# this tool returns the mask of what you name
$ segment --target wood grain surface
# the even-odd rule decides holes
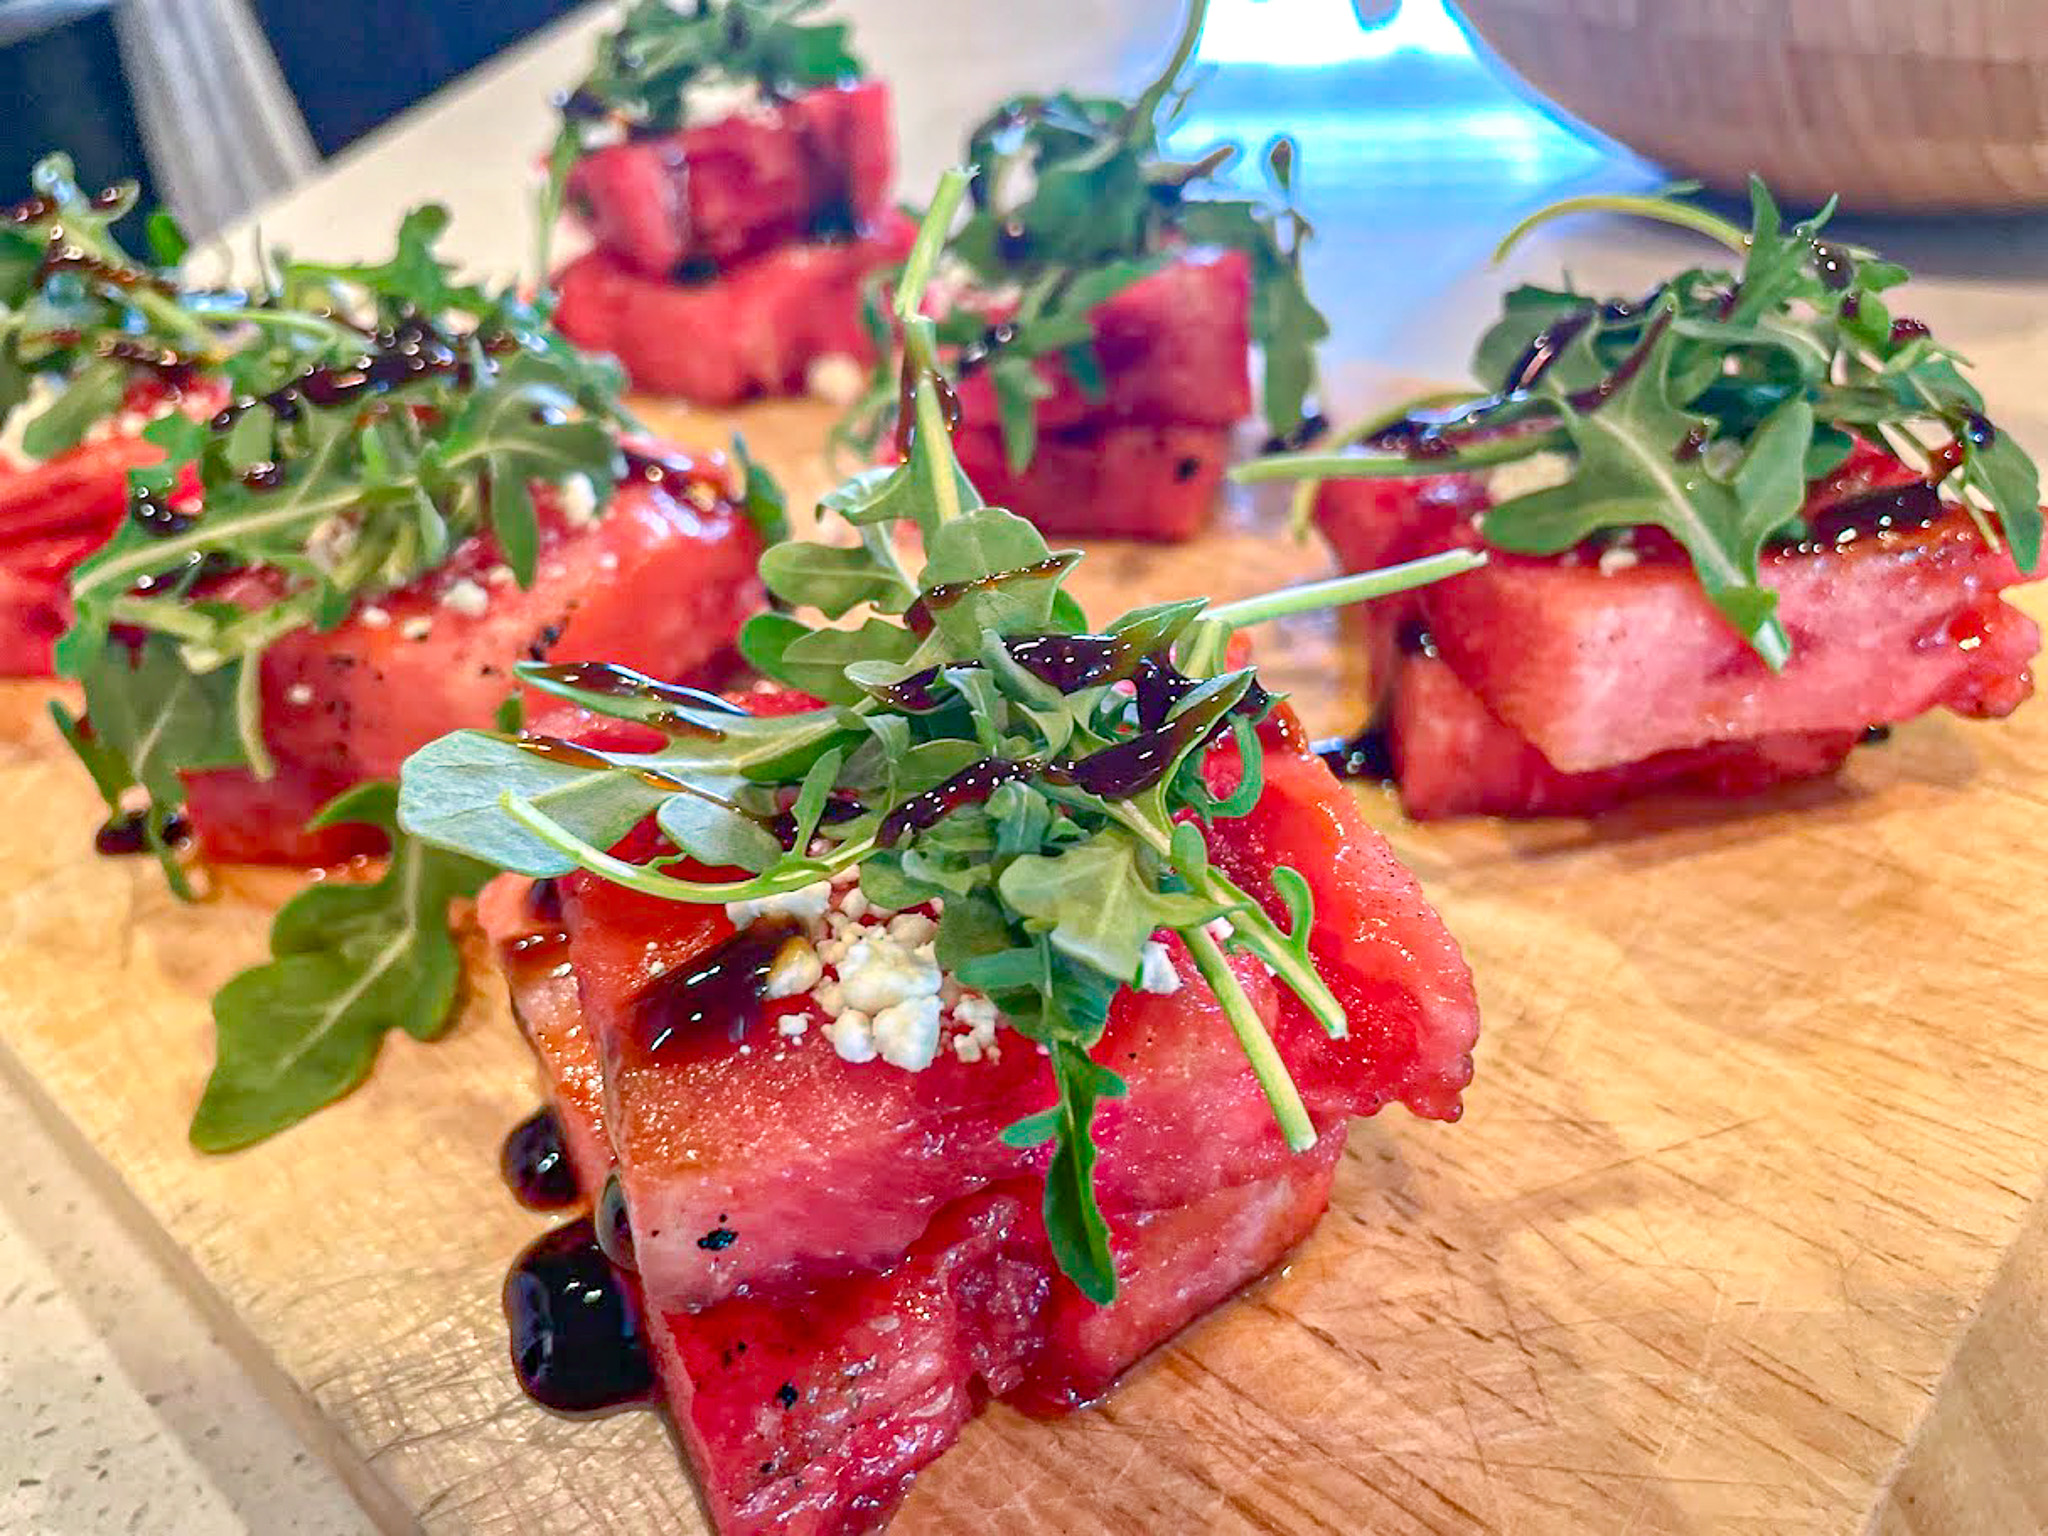
[[[1407,826],[1377,789],[1363,796],[1464,943],[1479,977],[1487,1027],[1464,1123],[1446,1128],[1394,1113],[1356,1127],[1331,1214],[1289,1265],[1140,1368],[1107,1407],[1047,1425],[994,1408],[921,1481],[896,1526],[904,1534],[1105,1532],[1464,1533],[2034,1536],[2048,1524],[2041,1469],[2048,1454],[2048,1147],[2048,950],[2039,935],[2048,882],[2036,854],[2048,789],[2048,707],[1997,726],[1931,718],[1858,755],[1842,779],[1738,807],[1667,801],[1585,824]],[[392,1531],[638,1536],[703,1530],[694,1496],[662,1421],[646,1412],[572,1423],[532,1408],[510,1378],[498,1294],[507,1260],[547,1222],[514,1206],[494,1171],[500,1136],[535,1104],[537,1081],[489,965],[473,952],[464,1018],[439,1045],[392,1040],[367,1088],[292,1133],[232,1158],[197,1157],[183,1130],[210,1061],[208,995],[261,952],[269,911],[295,877],[228,871],[211,901],[180,908],[143,861],[93,858],[94,797],[41,716],[46,690],[16,685],[0,698],[0,1058],[75,1132],[252,1364]],[[1276,507],[1241,504],[1197,547],[1091,549],[1076,586],[1093,606],[1210,591],[1226,597],[1327,570],[1321,550],[1283,538]],[[1320,731],[1356,724],[1359,682],[1337,623],[1323,619],[1261,636],[1263,659]],[[819,486],[816,408],[790,404],[746,413],[748,438],[805,493]]]

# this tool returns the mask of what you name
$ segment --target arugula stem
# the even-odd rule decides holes
[[[1293,614],[1342,606],[1409,590],[1475,569],[1487,563],[1488,555],[1480,550],[1454,549],[1367,572],[1298,585],[1215,607],[1204,616],[1237,629]]]
[[[1321,451],[1332,452],[1358,445],[1381,431],[1422,411],[1440,410],[1485,399],[1482,393],[1469,390],[1448,390],[1423,394],[1350,424],[1333,435]],[[1290,499],[1288,527],[1297,538],[1305,536],[1311,518],[1314,497],[1322,482],[1319,478],[1307,478],[1297,485]]]
[[[954,167],[944,172],[929,206],[920,224],[911,252],[907,258],[893,297],[893,308],[898,320],[907,324],[918,316],[918,307],[930,278],[932,267],[950,235],[958,207],[975,173],[971,168]]]
[[[1411,478],[1441,475],[1486,468],[1531,457],[1540,452],[1569,450],[1570,441],[1563,431],[1516,432],[1489,439],[1454,453],[1419,459],[1401,455],[1360,455],[1325,452],[1278,455],[1241,464],[1230,471],[1230,478],[1241,484],[1302,479]]]
[[[575,863],[615,884],[660,898],[702,904],[719,904],[800,889],[855,865],[876,849],[872,835],[842,844],[824,859],[805,860],[789,870],[744,881],[702,882],[680,880],[618,858],[578,838],[523,797],[506,790],[499,797],[499,805],[525,829]]]
[[[934,368],[925,368],[920,373],[916,394],[917,435],[929,445],[926,456],[936,513],[936,522],[941,525],[958,517],[961,511],[957,480],[958,469],[938,391],[938,377]]]
[[[1496,247],[1492,259],[1497,265],[1533,230],[1557,218],[1580,212],[1606,211],[1633,215],[1700,233],[1719,242],[1736,255],[1746,255],[1750,245],[1749,235],[1733,223],[1707,210],[1659,196],[1616,194],[1592,194],[1561,201],[1528,215],[1506,233]]]
[[[1125,130],[1121,137],[1127,142],[1137,127],[1152,122],[1172,85],[1193,58],[1205,23],[1208,0],[1191,0],[1184,15],[1174,51],[1165,67],[1133,104],[1125,119]]]
[[[1270,1036],[1217,943],[1205,928],[1197,926],[1179,930],[1203,979],[1222,1006],[1254,1074],[1266,1096],[1290,1149],[1298,1153],[1314,1147],[1318,1136],[1298,1091]]]

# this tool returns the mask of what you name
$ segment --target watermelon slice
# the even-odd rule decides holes
[[[0,677],[38,677],[50,675],[52,645],[70,625],[69,572],[112,535],[127,510],[127,472],[160,460],[161,451],[139,434],[149,419],[177,408],[202,416],[217,410],[226,397],[222,386],[203,381],[175,392],[147,377],[129,388],[120,415],[100,424],[83,442],[41,463],[15,468],[0,463]]]
[[[1791,663],[1774,675],[1704,597],[1682,553],[1662,534],[1639,531],[1625,552],[1582,548],[1545,559],[1493,553],[1486,568],[1417,592],[1374,618],[1373,669],[1390,708],[1391,747],[1408,806],[1417,815],[1587,813],[1651,788],[1678,787],[1732,795],[1834,770],[1867,727],[1897,723],[1941,706],[1970,717],[2001,718],[2030,696],[2038,627],[1997,595],[2022,578],[2007,552],[1988,543],[1966,512],[1937,501],[1907,466],[1866,446],[1809,494],[1810,542],[1766,550],[1761,573],[1794,644]],[[1317,498],[1317,519],[1347,569],[1361,569],[1456,544],[1479,544],[1473,518],[1486,501],[1469,479],[1325,483]]]
[[[702,1307],[739,1292],[766,1293],[828,1275],[871,1270],[897,1256],[942,1206],[1006,1178],[1042,1175],[1047,1148],[1019,1152],[998,1141],[1000,1129],[1053,1099],[1049,1064],[1015,1036],[996,1061],[945,1052],[919,1072],[846,1061],[820,1037],[829,1016],[807,995],[766,1003],[738,1037],[698,1026],[665,1033],[664,994],[650,979],[681,975],[734,931],[721,909],[679,906],[578,873],[562,880],[566,933],[584,1010],[603,1053],[607,1115],[639,1273],[655,1306]],[[1455,946],[1414,884],[1282,714],[1270,731],[1264,799],[1252,816],[1218,824],[1216,859],[1285,916],[1264,875],[1275,857],[1307,872],[1317,894],[1316,958],[1352,1015],[1351,1038],[1335,1041],[1281,1000],[1272,979],[1248,956],[1233,957],[1247,994],[1273,1030],[1318,1127],[1333,1128],[1399,1098],[1424,1115],[1455,1118],[1477,1023],[1469,978]],[[1110,1213],[1176,1206],[1218,1186],[1267,1177],[1292,1161],[1222,1012],[1175,941],[1168,948],[1183,983],[1174,994],[1119,993],[1099,1052],[1129,1083],[1128,1098],[1103,1104],[1098,1116],[1097,1197]],[[1201,1156],[1189,1156],[1183,1128],[1203,1124]]]
[[[646,135],[588,153],[571,169],[567,196],[599,248],[639,275],[668,280],[689,262],[725,266],[795,241],[855,233],[887,214],[894,150],[889,89],[876,81],[810,90],[791,99],[676,132]]]
[[[265,737],[278,764],[277,776],[261,782],[242,769],[187,774],[188,811],[201,844],[214,859],[322,863],[366,849],[362,828],[306,833],[306,817],[335,794],[366,779],[394,777],[407,754],[456,725],[487,726],[512,688],[512,666],[521,659],[605,657],[664,676],[705,678],[724,661],[741,625],[762,601],[754,570],[760,543],[751,525],[726,497],[721,471],[709,463],[694,478],[637,476],[624,483],[602,517],[579,526],[552,487],[535,486],[542,534],[537,581],[526,591],[511,583],[489,536],[472,538],[426,580],[360,608],[331,632],[295,632],[274,644],[263,659]],[[256,601],[272,590],[261,577],[244,575],[215,595]]]
[[[1058,358],[1039,359],[1033,366],[1046,393],[1036,404],[1038,438],[1032,461],[1020,474],[1012,471],[1003,449],[995,391],[988,369],[964,369],[958,387],[962,423],[955,444],[964,468],[987,498],[1058,534],[1182,541],[1206,527],[1229,455],[1230,429],[1252,411],[1249,359],[1250,266],[1244,252],[1201,249],[1189,252],[1113,296],[1091,312],[1103,392],[1093,397]],[[990,310],[990,325],[1000,324],[1007,311]]]
[[[862,291],[870,275],[905,258],[916,231],[905,217],[887,212],[871,229],[843,242],[789,244],[738,262],[709,280],[687,284],[644,274],[606,250],[594,250],[574,260],[559,273],[557,325],[580,346],[617,356],[637,389],[713,407],[729,406],[752,397],[799,392],[811,362],[831,355],[871,363],[874,345],[862,321]]]
[[[1028,1180],[995,1183],[938,1209],[924,1230],[879,1271],[790,1287],[778,1300],[736,1296],[699,1311],[651,1309],[643,1323],[671,1413],[720,1533],[869,1531],[884,1521],[920,1469],[944,1451],[987,1397],[1000,1396],[1033,1413],[1060,1413],[1101,1397],[1132,1364],[1277,1261],[1311,1229],[1325,1207],[1345,1136],[1341,1126],[1276,1173],[1119,1218],[1114,1250],[1124,1284],[1114,1305],[1096,1308],[1058,1278]],[[568,1151],[585,1191],[601,1190],[610,1166],[598,1046],[583,1022],[574,982],[558,974],[562,937],[537,916],[530,883],[508,876],[488,890],[479,911],[505,959],[517,1012],[543,1063]]]

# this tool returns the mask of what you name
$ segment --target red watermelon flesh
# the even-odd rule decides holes
[[[406,755],[452,728],[488,725],[513,687],[513,663],[525,659],[605,657],[665,677],[701,676],[722,663],[741,625],[761,601],[754,569],[760,543],[749,521],[725,498],[721,472],[709,464],[693,480],[630,478],[598,520],[576,527],[549,486],[535,486],[542,532],[537,581],[526,591],[505,580],[493,539],[472,538],[429,578],[358,609],[332,632],[299,631],[280,640],[264,655],[264,729],[279,772],[265,782],[240,769],[188,774],[188,810],[203,847],[213,858],[315,863],[373,847],[361,828],[305,833],[305,817],[333,794],[370,778],[395,778]],[[481,614],[448,606],[447,594],[466,581],[489,595]],[[241,576],[225,593],[259,599],[274,589],[259,576]]]
[[[699,1027],[648,1050],[652,1029],[636,1015],[652,985],[731,934],[724,913],[641,896],[580,874],[561,884],[581,998],[604,1049],[607,1115],[633,1229],[637,1266],[656,1305],[702,1306],[744,1289],[759,1293],[887,1262],[947,1203],[1002,1179],[1043,1172],[1045,1149],[1020,1154],[999,1143],[999,1129],[1053,1100],[1049,1066],[1021,1036],[1005,1036],[1000,1060],[963,1061],[945,1052],[921,1073],[843,1060],[820,1035],[821,1011],[800,1040],[780,1035],[778,1020],[815,1007],[802,997],[771,1003],[740,1039]],[[1216,855],[1262,895],[1271,895],[1260,860],[1281,849],[1319,892],[1317,952],[1332,986],[1353,1012],[1351,1039],[1336,1042],[1280,1004],[1275,985],[1254,960],[1233,957],[1250,998],[1275,1031],[1319,1126],[1329,1129],[1398,1097],[1425,1114],[1451,1118],[1468,1072],[1477,1014],[1469,974],[1448,935],[1346,793],[1301,746],[1298,732],[1279,732],[1267,757],[1266,797],[1252,817],[1218,824]],[[1097,1191],[1111,1213],[1169,1206],[1216,1187],[1259,1179],[1292,1163],[1224,1016],[1175,942],[1169,946],[1185,983],[1176,994],[1119,993],[1098,1056],[1126,1078],[1131,1094],[1100,1109]]]
[[[859,230],[885,215],[895,150],[888,89],[876,81],[811,90],[789,100],[675,132],[643,136],[586,154],[571,170],[567,195],[600,248],[643,276],[666,279],[688,261],[723,265],[808,237],[823,225]]]
[[[962,422],[955,441],[964,469],[988,500],[1024,515],[1050,533],[1178,541],[1194,536],[1208,523],[1229,457],[1231,428],[1252,412],[1249,354],[1250,266],[1242,251],[1193,250],[1108,299],[1091,313],[1105,393],[1092,399],[1058,358],[1039,359],[1033,366],[1048,393],[1035,404],[1039,436],[1031,462],[1021,473],[1012,473],[1002,442],[996,396],[988,369],[964,370],[957,386]],[[991,310],[990,323],[1006,318],[1006,310]]]
[[[0,676],[48,676],[52,666],[51,647],[71,622],[68,573],[112,536],[127,510],[127,472],[158,461],[162,451],[139,435],[149,419],[176,408],[202,415],[216,410],[226,395],[218,385],[202,382],[182,391],[171,391],[147,378],[129,389],[120,415],[102,423],[81,443],[39,464],[15,467],[0,463]]]
[[[906,1493],[917,1470],[945,1451],[988,1396],[1003,1396],[1032,1412],[1057,1413],[1101,1396],[1130,1365],[1271,1265],[1310,1230],[1325,1207],[1344,1137],[1341,1129],[1325,1135],[1314,1152],[1262,1179],[1209,1191],[1173,1208],[1135,1213],[1119,1221],[1114,1245],[1123,1288],[1113,1306],[1096,1308],[1057,1277],[1028,1181],[992,1185],[943,1207],[893,1262],[876,1274],[829,1279],[776,1302],[737,1296],[704,1310],[650,1314],[647,1331],[672,1415],[719,1533],[853,1532],[876,1529]],[[585,1190],[600,1188],[609,1170],[595,1042],[583,1027],[573,987],[555,974],[556,940],[526,881],[507,876],[485,892],[479,912],[508,965],[515,1007],[542,1061],[571,1157]]]
[[[1179,541],[1198,535],[1210,520],[1230,457],[1230,429],[1191,424],[1108,423],[1041,433],[1031,463],[1021,475],[1011,473],[998,429],[987,426],[962,426],[953,442],[964,471],[989,503],[1012,510],[1052,535]]]
[[[2007,554],[1988,545],[1968,515],[1953,508],[1894,527],[1834,523],[1840,502],[1863,491],[1912,482],[1912,470],[1866,446],[1835,476],[1811,489],[1808,510],[1829,541],[1766,551],[1762,579],[1776,591],[1795,654],[1783,672],[1773,675],[1707,601],[1675,546],[1660,534],[1637,534],[1634,563],[1602,571],[1598,550],[1584,548],[1544,560],[1492,553],[1488,567],[1423,590],[1374,619],[1375,671],[1385,678],[1398,671],[1391,640],[1403,623],[1427,634],[1435,652],[1488,713],[1568,777],[1655,762],[1641,774],[1594,789],[1592,780],[1537,795],[1562,807],[1584,793],[1601,800],[1628,785],[1689,778],[1700,764],[1667,755],[1743,743],[1761,744],[1760,754],[1723,753],[1702,770],[1726,789],[1830,769],[1840,758],[1833,746],[1872,725],[1902,721],[1939,705],[1972,716],[2001,716],[2030,696],[2038,629],[1997,594],[2022,578]],[[1479,541],[1469,517],[1485,505],[1470,481],[1328,482],[1318,495],[1318,520],[1348,569]],[[1488,773],[1485,794],[1429,794],[1424,803],[1447,806],[1472,797],[1511,804],[1514,772]],[[1402,754],[1412,773],[1424,744],[1417,737]],[[1428,697],[1443,694],[1437,682],[1423,680]]]
[[[1725,797],[1756,793],[1785,783],[1832,773],[1855,746],[1859,733],[1795,733],[1660,753],[1637,763],[1578,773],[1565,773],[1489,712],[1443,660],[1422,653],[1401,659],[1390,698],[1382,704],[1394,775],[1406,813],[1419,821],[1465,815],[1591,815],[1653,792],[1677,792]]]
[[[1251,413],[1249,308],[1251,299],[1250,261],[1242,251],[1200,248],[1189,251],[1113,295],[1089,313],[1105,388],[1101,398],[1091,397],[1057,357],[1037,359],[1033,369],[1050,392],[1036,403],[1041,430],[1051,431],[1105,421],[1232,427]],[[996,395],[987,369],[971,368],[963,371],[956,388],[965,423],[992,426],[998,419]],[[991,326],[1009,317],[1007,307],[988,311]]]
[[[616,355],[639,390],[719,408],[754,397],[799,392],[812,361],[834,355],[871,363],[874,346],[861,318],[863,289],[872,275],[906,257],[916,230],[905,217],[893,212],[884,214],[871,229],[847,241],[787,245],[738,262],[708,281],[686,284],[642,274],[605,250],[589,251],[558,273],[558,326],[581,347]]]

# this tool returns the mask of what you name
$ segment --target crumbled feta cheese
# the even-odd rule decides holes
[[[1603,551],[1598,560],[1598,569],[1601,575],[1610,576],[1639,564],[1640,557],[1636,550],[1626,545],[1616,544]]]
[[[1488,495],[1496,503],[1565,483],[1571,478],[1574,463],[1570,455],[1554,452],[1544,452],[1496,466],[1486,474]]]
[[[682,91],[683,118],[687,126],[703,126],[745,113],[759,115],[769,109],[758,80],[738,79],[720,73],[706,71],[691,81]]]
[[[868,1015],[858,1010],[847,1009],[838,1014],[824,1029],[837,1054],[847,1062],[859,1063],[873,1060],[877,1053],[871,1022]]]
[[[308,534],[305,547],[308,558],[322,572],[332,573],[354,549],[358,541],[358,529],[352,521],[338,515],[323,520]]]
[[[302,707],[311,704],[314,698],[314,690],[309,684],[302,682],[291,684],[286,693],[287,701],[293,705]]]
[[[844,960],[848,947],[848,942],[841,936],[847,929],[837,929],[832,937],[819,941],[816,946],[822,960],[828,965],[836,967]]]
[[[879,934],[853,941],[837,969],[845,1000],[853,1008],[870,1014],[910,999],[923,996],[936,998],[941,980],[936,961]]]
[[[420,641],[428,638],[432,631],[432,619],[423,615],[406,619],[400,627],[401,636],[407,640]]]
[[[812,997],[819,1008],[828,1015],[836,1015],[843,1010],[844,1002],[842,989],[836,981],[827,980],[817,983],[812,991]]]
[[[598,503],[595,487],[587,476],[573,474],[559,484],[559,502],[565,521],[573,528],[585,528],[595,520]]]
[[[829,404],[843,408],[859,400],[866,386],[867,371],[849,354],[835,352],[820,355],[812,360],[805,370],[805,394]]]
[[[772,959],[763,987],[763,997],[770,1000],[785,998],[810,992],[822,980],[823,963],[814,947],[805,940],[793,938],[783,944]]]
[[[766,917],[785,917],[811,928],[822,923],[831,895],[830,882],[820,881],[795,890],[726,904],[726,913],[736,928],[745,928],[758,919]]]
[[[1219,944],[1227,942],[1234,934],[1234,928],[1226,917],[1218,917],[1205,924],[1204,931]]]
[[[517,577],[510,564],[498,563],[489,567],[485,574],[486,584],[493,587],[500,587],[512,584]]]
[[[441,606],[465,617],[481,618],[490,608],[490,596],[484,586],[465,576],[450,584],[441,594],[439,600]]]
[[[885,1061],[905,1070],[918,1071],[930,1065],[936,1054],[939,1042],[940,1004],[934,994],[910,998],[875,1012],[872,1021],[873,1038],[878,1052]]]
[[[391,623],[391,617],[388,611],[378,605],[370,605],[363,608],[359,615],[360,622],[368,629],[383,629]]]
[[[841,897],[837,911],[849,925],[859,921],[869,912],[869,902],[863,891],[856,887]]]
[[[809,1015],[804,1012],[796,1012],[783,1015],[778,1021],[778,1032],[782,1037],[792,1039],[798,1038],[807,1033],[809,1026]]]
[[[1145,992],[1166,995],[1177,993],[1182,985],[1182,980],[1164,944],[1155,940],[1146,942],[1141,952],[1141,964],[1138,989]]]
[[[921,913],[910,912],[901,914],[889,920],[887,930],[890,937],[898,943],[906,947],[916,949],[935,940],[938,931],[936,923]]]

